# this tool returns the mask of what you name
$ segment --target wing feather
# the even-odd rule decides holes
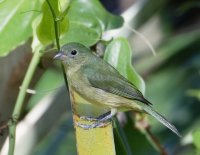
[[[126,98],[133,100],[136,100],[144,103],[148,105],[151,105],[151,103],[143,97],[142,93],[138,90],[136,86],[130,82],[125,78],[113,67],[108,64],[104,64],[100,66],[102,67],[95,66],[95,69],[91,67],[93,67],[93,65],[89,65],[85,66],[81,69],[83,75],[88,77],[87,78],[92,87],[94,87],[114,94]],[[102,63],[104,63],[103,60]]]

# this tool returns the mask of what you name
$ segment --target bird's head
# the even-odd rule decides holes
[[[91,55],[93,55],[89,49],[83,45],[79,43],[70,43],[63,45],[60,51],[54,58],[54,59],[61,60],[67,68],[68,67],[76,67],[77,65],[81,65],[85,63],[87,63],[87,62],[91,57]]]

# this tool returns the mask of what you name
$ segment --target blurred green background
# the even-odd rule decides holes
[[[127,19],[127,24],[145,36],[156,50],[156,55],[154,56],[150,49],[142,38],[126,27],[121,35],[127,37],[132,47],[133,53],[133,66],[144,79],[146,86],[146,91],[145,95],[153,104],[154,108],[169,119],[180,131],[183,137],[180,139],[170,131],[154,119],[150,118],[151,129],[154,135],[167,151],[169,155],[191,155],[198,154],[200,149],[200,2],[193,0],[179,0],[175,1],[169,0],[164,1],[152,0],[101,0],[106,9],[115,14],[122,15]],[[66,154],[73,155],[77,154],[72,119],[71,109],[69,99],[66,88],[62,87],[64,83],[61,71],[56,66],[50,65],[48,58],[43,58],[35,74],[30,87],[39,91],[36,95],[28,95],[26,99],[26,103],[20,125],[23,132],[19,134],[20,140],[17,145],[18,148],[15,154],[26,155],[62,155]],[[31,33],[24,42],[5,57],[0,57],[0,121],[1,125],[10,118],[19,89],[28,65],[32,56],[31,49]],[[134,121],[132,118],[132,113],[126,113],[126,119],[122,121],[122,126],[132,153],[138,155],[155,155],[159,154],[151,145],[144,134],[134,126]],[[0,139],[0,150],[5,140],[8,130],[4,130]],[[0,35],[2,38],[5,34],[1,28],[3,21],[0,25]],[[120,144],[116,143],[117,154],[120,154]],[[7,1],[1,1],[1,5]],[[15,36],[15,29],[12,34]],[[3,12],[0,17],[3,17]]]

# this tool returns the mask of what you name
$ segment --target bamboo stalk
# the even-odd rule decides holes
[[[75,130],[77,147],[77,151],[79,155],[107,155],[114,155],[116,154],[115,149],[112,123],[110,122],[107,126],[99,128],[95,128],[87,130],[80,127],[76,125],[74,125]],[[74,91],[70,91],[71,101],[72,105],[73,113],[74,124],[78,123],[85,124],[89,124],[93,123],[93,122],[80,119],[79,115],[80,116],[85,116],[96,117],[104,113],[110,109],[108,109],[96,106],[91,104],[87,101],[85,100],[76,93]]]

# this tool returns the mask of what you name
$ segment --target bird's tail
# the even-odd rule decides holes
[[[180,133],[178,131],[175,126],[170,123],[166,118],[154,110],[151,106],[147,105],[143,105],[143,107],[144,111],[151,115],[155,118],[161,123],[171,130],[177,135],[180,137],[182,137]]]

